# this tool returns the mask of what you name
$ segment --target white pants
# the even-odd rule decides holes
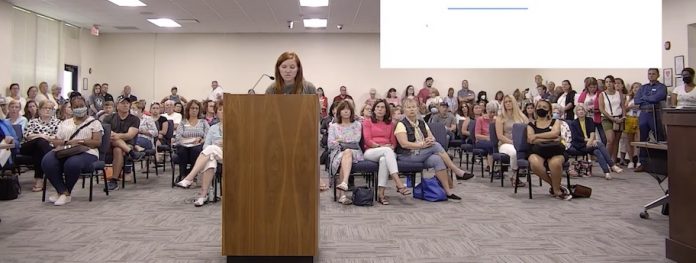
[[[499,148],[499,152],[508,155],[510,158],[510,165],[513,170],[514,170],[518,169],[517,162],[516,150],[514,146],[511,144],[501,144]]]
[[[397,163],[396,156],[394,152],[391,148],[387,147],[381,147],[377,148],[373,148],[367,149],[364,153],[364,159],[376,162],[379,162],[378,182],[378,186],[385,187],[387,183],[389,175],[394,173],[398,173],[398,168]]]
[[[208,162],[207,160],[205,167],[201,171],[205,171],[209,169],[213,169],[213,172],[215,172],[218,162],[222,162],[223,154],[222,148],[216,145],[209,145],[200,153],[208,157]]]

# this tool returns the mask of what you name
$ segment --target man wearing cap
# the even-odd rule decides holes
[[[441,102],[438,106],[438,112],[433,114],[432,115],[429,120],[429,123],[440,123],[444,125],[448,132],[448,139],[454,138],[454,132],[456,129],[456,121],[455,117],[452,113],[448,111],[449,105],[445,102]]]
[[[111,125],[111,141],[113,164],[113,178],[108,183],[109,190],[114,190],[118,189],[118,180],[124,165],[124,157],[126,153],[135,161],[139,160],[144,156],[144,152],[138,152],[134,151],[135,139],[138,133],[140,122],[138,118],[130,113],[131,102],[129,98],[125,97],[119,97],[116,106],[116,113],[108,116],[104,119],[103,123]]]

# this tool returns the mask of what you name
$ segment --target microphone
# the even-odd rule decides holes
[[[253,86],[251,90],[252,91],[255,93],[255,88],[263,78],[264,76],[269,78],[271,80],[275,80],[275,77],[268,75],[264,73],[264,74],[261,75],[257,81]]]

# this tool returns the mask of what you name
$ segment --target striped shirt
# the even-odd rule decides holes
[[[202,144],[209,127],[208,123],[204,120],[199,119],[195,125],[191,125],[187,119],[181,121],[181,124],[177,127],[175,141],[175,145],[181,145],[185,147],[191,147]],[[194,139],[198,139],[196,138],[201,138],[200,142],[194,142]]]

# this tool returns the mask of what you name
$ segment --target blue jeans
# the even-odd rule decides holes
[[[615,164],[608,151],[603,143],[598,141],[596,147],[587,147],[580,149],[574,149],[580,152],[588,153],[592,153],[596,158],[600,166],[604,173],[610,173],[610,167],[614,166]]]
[[[139,135],[136,139],[136,145],[137,145],[145,149],[145,150],[149,150],[153,149],[152,141],[140,136]]]
[[[396,159],[407,162],[424,163],[426,168],[433,168],[437,171],[445,170],[448,168],[444,163],[443,159],[437,154],[445,151],[443,147],[439,143],[435,142],[432,146],[419,150],[418,154],[398,154]]]
[[[90,166],[99,159],[95,156],[87,153],[81,153],[61,160],[57,159],[54,152],[50,150],[44,157],[41,164],[44,171],[44,174],[59,194],[70,193],[80,176],[81,171]]]

